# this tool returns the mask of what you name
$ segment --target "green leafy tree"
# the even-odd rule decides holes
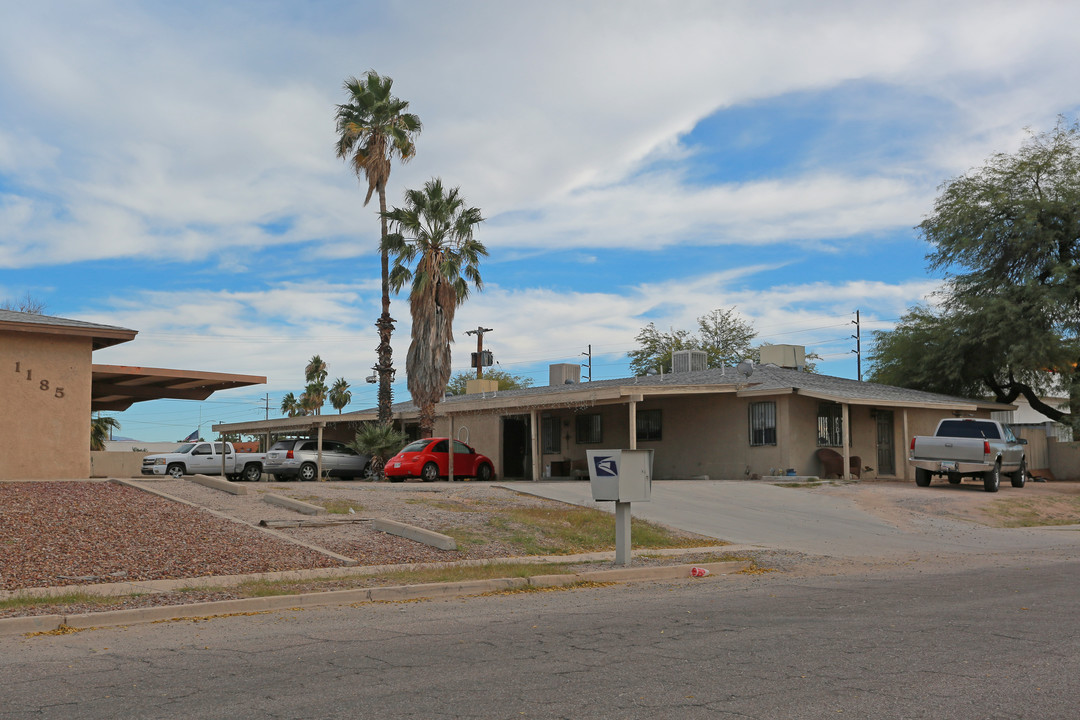
[[[121,429],[120,423],[116,418],[99,416],[91,419],[90,432],[90,449],[93,451],[100,451],[105,450],[105,442],[111,437],[111,430]]]
[[[404,447],[408,439],[406,435],[391,424],[371,423],[365,423],[358,429],[353,442],[348,446],[360,454],[370,456],[369,466],[371,475],[378,480],[385,480],[385,462]]]
[[[916,308],[903,318],[895,330],[876,334],[872,378],[897,380],[902,386],[929,382],[927,375],[934,375],[939,388],[953,388],[965,395],[992,394],[997,401],[1011,402],[1021,395],[1044,415],[1077,428],[1080,423],[1080,127],[1060,121],[1051,132],[1032,134],[1015,154],[994,154],[985,165],[943,185],[932,214],[917,227],[933,248],[928,257],[930,269],[946,271],[948,282],[941,293],[938,313]],[[1068,411],[1049,406],[1040,397],[1056,390],[1069,396]],[[919,337],[928,341],[921,351],[913,345]]]
[[[339,158],[349,161],[358,178],[366,180],[368,188],[364,203],[366,207],[374,193],[378,194],[381,225],[380,249],[381,253],[382,311],[377,325],[380,341],[377,349],[379,382],[378,401],[378,415],[380,423],[390,423],[392,396],[391,380],[393,372],[391,341],[394,320],[390,315],[389,264],[386,243],[388,232],[386,216],[386,186],[391,172],[391,160],[396,155],[404,164],[415,155],[414,136],[421,131],[422,125],[417,116],[407,112],[408,103],[391,94],[393,80],[370,70],[361,78],[350,78],[345,81],[344,88],[349,97],[348,102],[337,106],[336,123],[338,138],[335,151]]]
[[[733,307],[727,310],[716,309],[698,318],[698,334],[694,335],[686,330],[672,330],[667,333],[660,332],[652,322],[640,331],[636,338],[639,348],[628,353],[631,371],[636,375],[645,375],[650,369],[655,370],[663,367],[666,372],[671,369],[673,352],[684,350],[704,350],[707,354],[709,368],[734,365],[751,356],[752,350],[750,342],[757,336],[751,325],[737,316]]]
[[[329,392],[329,399],[332,406],[341,414],[342,410],[351,402],[352,396],[349,384],[343,376],[335,381]]]
[[[533,382],[531,378],[519,375],[515,375],[499,369],[491,369],[484,372],[484,379],[498,381],[498,390],[508,390],[531,387]],[[461,372],[452,377],[446,386],[446,394],[462,395],[466,394],[467,382],[475,377],[475,373]]]
[[[396,293],[407,283],[411,283],[409,298],[412,321],[412,338],[406,360],[408,390],[418,408],[422,435],[430,438],[433,429],[435,404],[442,398],[451,373],[452,324],[457,307],[468,298],[470,284],[479,291],[482,287],[479,265],[480,258],[487,255],[487,250],[474,236],[474,230],[483,219],[478,208],[468,207],[458,188],[445,190],[441,180],[437,178],[427,182],[422,190],[406,190],[404,208],[394,208],[385,215],[396,231],[387,235],[384,247],[394,258],[389,284]]]

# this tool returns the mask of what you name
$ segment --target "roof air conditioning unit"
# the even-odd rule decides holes
[[[672,372],[677,373],[703,371],[707,369],[707,352],[700,350],[681,350],[673,353],[672,366]]]

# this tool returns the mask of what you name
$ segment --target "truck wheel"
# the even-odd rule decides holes
[[[948,483],[956,485],[956,484],[960,484],[962,480],[962,477],[959,473],[951,472],[947,474]]]
[[[242,476],[243,480],[251,482],[258,482],[261,478],[262,472],[261,468],[258,464],[252,463],[245,466]]]
[[[1001,468],[1000,461],[994,465],[993,469],[985,473],[984,474],[984,490],[987,492],[997,492],[1000,486],[1001,474]]]
[[[176,463],[167,466],[167,474],[172,477],[176,479],[181,479],[184,475],[184,469],[183,465]]]
[[[915,468],[915,478],[917,486],[922,487],[928,487],[931,482],[931,474],[929,471],[922,468]]]
[[[302,481],[312,481],[316,479],[318,473],[316,464],[311,463],[304,463],[299,470],[298,478]]]
[[[1023,488],[1025,485],[1027,477],[1026,464],[1026,458],[1022,458],[1019,469],[1011,475],[1011,483],[1014,488]]]

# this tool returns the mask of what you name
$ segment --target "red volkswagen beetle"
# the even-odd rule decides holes
[[[415,440],[386,462],[385,473],[388,478],[394,481],[400,481],[408,477],[418,477],[427,482],[449,477],[448,450],[449,439],[444,437]],[[489,458],[476,452],[473,448],[464,443],[454,440],[454,478],[472,477],[485,482],[494,478],[493,464]]]

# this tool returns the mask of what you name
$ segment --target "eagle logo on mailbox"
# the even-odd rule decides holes
[[[611,456],[595,456],[593,459],[597,477],[617,477],[618,473],[617,464],[615,458]]]

